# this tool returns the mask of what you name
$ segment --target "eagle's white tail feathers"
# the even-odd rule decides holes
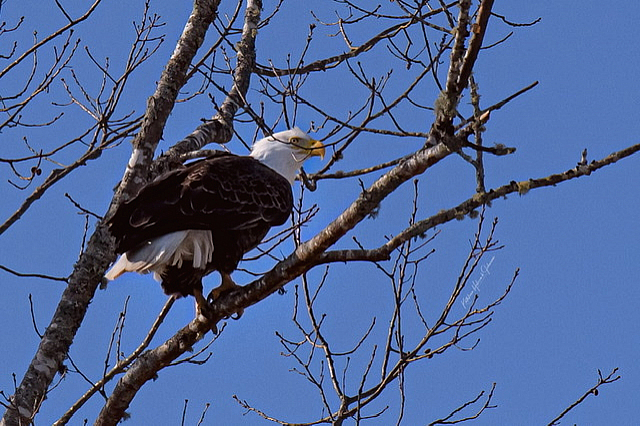
[[[197,269],[204,269],[208,263],[212,261],[214,246],[211,232],[207,230],[186,230],[170,233],[148,241],[140,247],[122,254],[105,275],[106,280],[113,280],[126,272],[148,273],[153,271],[155,280],[160,281],[159,273],[168,265],[181,267],[184,262],[193,262],[193,267]]]

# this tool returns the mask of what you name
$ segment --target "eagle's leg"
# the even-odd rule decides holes
[[[213,315],[213,311],[210,305],[203,295],[203,294],[201,289],[194,289],[193,294],[196,304],[196,316],[202,316],[206,318],[211,321]],[[215,335],[218,332],[216,324],[213,324],[211,329]]]
[[[231,277],[229,273],[219,272],[221,276],[221,284],[217,287],[211,290],[207,299],[209,303],[211,303],[219,298],[224,294],[232,291],[242,287],[235,283]],[[233,319],[239,319],[243,313],[242,309],[237,312],[237,316]]]
[[[209,304],[203,295],[202,290],[198,289],[194,289],[193,294],[195,299],[196,305],[196,314],[201,315],[207,318],[210,318],[211,309]]]

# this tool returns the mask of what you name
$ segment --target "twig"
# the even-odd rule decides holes
[[[613,377],[617,372],[619,368],[615,367],[606,377],[603,377],[601,372],[598,368],[598,382],[573,403],[570,405],[547,425],[550,426],[554,426],[559,424],[560,419],[564,417],[567,413],[580,404],[590,395],[598,396],[598,388],[603,385],[613,383],[621,378],[620,374]]]
[[[69,199],[72,204],[79,210],[87,215],[93,216],[94,217],[99,220],[103,220],[103,217],[91,211],[84,208],[77,202],[71,197],[69,193],[65,193],[64,196],[68,199]]]
[[[496,385],[496,383],[493,383],[484,403],[475,414],[459,419],[452,420],[453,417],[464,409],[477,403],[480,399],[484,395],[485,391],[481,391],[475,398],[463,404],[454,410],[447,416],[430,423],[428,426],[457,424],[478,418],[486,409],[497,407],[494,405],[489,405],[493,397]]]
[[[31,318],[34,329],[39,338],[42,338],[42,335],[38,329],[35,317],[33,302],[31,292],[28,296],[29,301]]]
[[[0,265],[0,270],[4,270],[4,271],[16,276],[21,277],[34,278],[38,278],[62,282],[68,282],[68,277],[58,277],[42,274],[28,273],[24,273],[18,272],[3,265]]]
[[[0,79],[14,67],[27,57],[38,50],[42,46],[64,33],[79,23],[87,19],[93,12],[102,0],[96,0],[89,8],[85,14],[62,27],[28,49],[19,57],[0,72]]]

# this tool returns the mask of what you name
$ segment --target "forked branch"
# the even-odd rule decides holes
[[[618,368],[615,368],[604,378],[600,370],[598,370],[598,380],[596,384],[585,392],[583,395],[570,405],[548,424],[548,426],[554,426],[560,424],[560,420],[573,409],[584,401],[587,397],[591,395],[598,396],[599,392],[599,388],[604,385],[612,383],[620,379],[622,377],[620,375],[616,375]]]

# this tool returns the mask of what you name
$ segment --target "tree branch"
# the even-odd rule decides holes
[[[394,37],[412,25],[422,21],[429,17],[439,14],[455,5],[459,2],[455,1],[436,9],[434,9],[420,16],[408,16],[406,21],[387,28],[383,30],[359,46],[354,48],[353,47],[347,52],[315,61],[303,66],[283,69],[257,64],[254,70],[256,74],[269,77],[276,77],[294,74],[298,75],[331,69],[348,60],[369,51],[380,42]]]
[[[31,54],[38,51],[38,49],[52,40],[63,34],[79,23],[87,19],[95,10],[102,0],[96,0],[83,15],[76,19],[71,21],[67,24],[51,34],[44,39],[37,43],[36,43],[28,49],[19,57],[0,72],[0,79],[13,68],[22,62],[27,57]]]
[[[548,426],[554,426],[559,424],[560,419],[566,415],[567,413],[580,404],[590,395],[598,396],[598,388],[603,385],[612,383],[620,379],[622,377],[619,375],[613,377],[617,372],[619,368],[614,368],[608,376],[603,377],[601,372],[602,371],[598,370],[598,382],[593,387],[588,390],[577,400],[569,406],[561,413],[548,424]]]

